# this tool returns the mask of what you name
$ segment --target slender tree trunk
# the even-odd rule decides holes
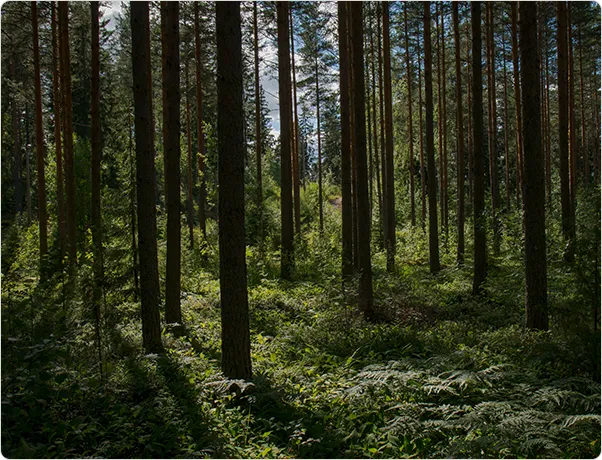
[[[293,147],[292,153],[293,179],[294,211],[295,227],[295,232],[300,235],[301,229],[300,206],[300,184],[299,161],[299,137],[298,120],[297,97],[297,88],[296,75],[295,56],[294,33],[294,24],[292,12],[293,5],[291,4],[289,11],[290,27],[291,53],[293,102],[293,133],[292,131]],[[322,206],[321,200],[319,205]]]
[[[366,59],[365,64],[366,85],[367,97],[367,120],[368,164],[369,195],[370,213],[370,219],[372,222],[374,195],[374,166],[373,143],[374,139],[372,135],[374,122],[373,117],[371,97],[371,90],[373,87],[372,82],[370,79],[370,75],[369,60],[371,60],[373,55],[374,54],[370,54],[370,59]],[[368,25],[371,44],[372,46],[372,28]],[[370,7],[368,7],[368,14],[370,17]]]
[[[131,231],[132,245],[131,244],[132,256],[132,264],[134,279],[134,301],[138,302],[139,290],[139,266],[138,262],[137,231],[137,221],[136,198],[137,193],[136,180],[136,160],[133,153],[133,129],[131,115],[128,118],[128,133],[129,135],[128,148],[130,163],[130,182],[131,186],[130,193],[130,200],[131,204],[130,209]]]
[[[486,219],[484,207],[485,183],[485,171],[484,164],[485,160],[484,139],[482,90],[481,27],[481,2],[471,2],[472,39],[472,86],[473,98],[472,102],[473,122],[473,144],[474,184],[474,264],[473,293],[476,294],[480,292],[487,273],[486,246]]]
[[[500,197],[497,163],[497,106],[496,97],[495,58],[494,25],[493,2],[486,2],[487,28],[487,52],[489,113],[488,114],[488,130],[489,166],[492,208],[493,246],[494,253],[498,256],[500,249],[500,229],[498,213]]]
[[[511,9],[512,46],[513,66],[514,92],[515,98],[516,120],[516,197],[517,205],[521,206],[522,180],[522,156],[523,149],[522,126],[521,101],[521,92],[519,74],[518,45],[518,14],[517,12],[518,2],[511,2]]]
[[[419,132],[420,154],[420,166],[421,188],[421,205],[422,210],[421,219],[422,229],[425,230],[426,222],[426,180],[427,180],[425,167],[424,156],[423,118],[423,108],[422,85],[422,80],[420,38],[421,37],[417,36],[418,48],[418,84],[419,106]]]
[[[14,161],[12,173],[14,192],[14,199],[15,213],[20,214],[23,209],[23,186],[21,176],[22,163],[21,150],[21,144],[20,121],[19,111],[17,105],[16,95],[12,94],[11,97],[11,124],[12,130],[11,135],[12,139],[13,161]],[[11,77],[12,81],[16,82],[16,59],[13,52],[10,59]]]
[[[572,25],[571,2],[567,2],[567,47],[568,61],[569,109],[569,151],[570,173],[570,184],[571,210],[572,216],[575,215],[577,180],[577,161],[576,138],[575,103],[574,89],[575,83],[574,61],[573,50]],[[572,219],[574,228],[574,216]]]
[[[357,161],[355,145],[355,114],[353,108],[355,103],[355,99],[353,79],[353,65],[352,54],[351,31],[351,9],[349,5],[347,11],[349,36],[348,37],[348,49],[350,65],[349,79],[350,97],[351,141],[351,172],[352,194],[352,209],[353,207],[352,220],[353,250],[353,268],[356,273],[359,269],[358,238],[358,204],[357,181]]]
[[[581,34],[581,24],[579,21],[577,25],[578,29],[578,41],[579,63],[579,86],[580,100],[581,134],[580,150],[582,151],[583,164],[584,184],[589,185],[590,183],[590,162],[589,153],[586,147],[585,113],[584,92],[583,67],[582,45]]]
[[[377,196],[379,213],[379,217],[382,222],[383,210],[383,201],[381,184],[380,165],[380,157],[381,159],[377,131],[377,108],[376,87],[375,60],[376,62],[374,43],[373,37],[374,33],[373,29],[371,29],[370,39],[371,57],[370,61],[372,81],[372,111],[373,115],[372,136],[374,140],[374,160],[376,180]],[[383,244],[384,240],[384,235],[382,235],[383,226],[379,226],[379,244]],[[377,14],[375,13],[374,18],[377,24],[379,20]]]
[[[39,40],[37,2],[31,1],[31,7],[33,38],[33,64],[34,68],[36,127],[36,153],[37,165],[38,197],[39,242],[40,258],[40,270],[42,271],[44,258],[48,250],[48,239],[46,201],[45,178],[45,151],[43,127],[42,112],[42,97],[41,86],[40,63]]]
[[[510,211],[510,198],[511,194],[510,189],[510,172],[509,149],[509,126],[508,103],[507,78],[506,51],[506,40],[505,27],[502,33],[502,50],[503,72],[503,83],[504,105],[504,147],[505,169],[505,188],[506,210]]]
[[[457,157],[458,168],[457,179],[458,209],[458,231],[457,254],[457,260],[458,264],[463,264],[465,247],[464,236],[464,201],[465,197],[464,184],[464,139],[463,118],[462,95],[461,58],[460,52],[461,48],[459,24],[458,3],[453,1],[452,6],[452,12],[454,32],[455,55],[456,91],[456,113],[457,145],[458,152]]]
[[[27,220],[28,227],[32,221],[32,214],[31,191],[31,180],[30,157],[30,150],[29,148],[31,144],[30,134],[29,113],[29,108],[26,104],[25,113],[25,118],[24,122],[25,126],[25,148],[24,152],[25,156],[26,178],[26,198]]]
[[[567,246],[565,252],[565,258],[568,262],[573,260],[573,246],[574,229],[573,211],[571,201],[570,169],[569,158],[569,110],[568,65],[567,24],[566,2],[557,2],[557,25],[558,73],[558,111],[559,146],[560,168],[561,196],[562,229]]]
[[[443,187],[443,197],[442,206],[444,218],[442,225],[445,229],[445,234],[446,248],[449,238],[449,227],[448,222],[449,218],[448,205],[449,200],[448,195],[448,166],[447,143],[447,101],[446,80],[447,80],[446,63],[445,21],[444,14],[445,4],[441,2],[441,46],[440,50],[441,56],[442,99],[442,143],[441,150],[443,161],[443,166],[441,172]]]
[[[349,75],[350,65],[348,49],[348,2],[338,2],[338,40],[340,63],[340,78],[339,85],[341,98],[340,102],[341,118],[341,162],[342,212],[342,271],[343,279],[353,275],[353,254],[352,219],[351,178],[351,147],[350,124],[350,96]]]
[[[288,10],[290,4],[283,2],[277,2],[278,33],[278,46],[279,92],[281,128],[281,208],[282,230],[281,265],[281,278],[290,279],[292,274],[293,256],[293,215],[291,157],[291,109],[290,105],[291,83],[290,60],[289,31]]]
[[[245,147],[243,133],[244,125],[242,71],[242,40],[239,2],[218,2],[216,6],[217,49],[218,81],[218,145],[219,167],[219,233],[221,312],[222,324],[222,370],[227,377],[239,379],[251,379],[252,375],[248,305],[245,234],[244,191],[244,167]],[[279,21],[282,14],[279,6]],[[292,212],[291,214],[291,232],[292,236]]]
[[[472,76],[471,53],[471,46],[466,46],[467,54],[466,52],[467,70],[467,108],[468,106],[467,115],[467,141],[468,163],[468,179],[469,183],[468,192],[468,203],[471,204],[473,199],[474,192],[473,181],[473,141],[472,134],[473,136],[472,121]],[[466,26],[467,35],[466,39],[468,43],[471,43],[470,29],[470,25],[467,20],[467,28]]]
[[[162,352],[159,304],[160,300],[157,249],[155,191],[155,175],[153,137],[152,133],[153,119],[151,106],[152,92],[151,84],[149,13],[149,2],[131,2],[132,60],[134,95],[135,129],[137,176],[138,230],[141,290],[143,346],[148,353]]]
[[[205,161],[205,145],[203,121],[203,93],[201,77],[201,47],[199,2],[195,2],[194,8],[195,12],[195,58],[196,90],[197,131],[198,141],[198,170],[200,186],[199,199],[199,225],[201,232],[201,248],[205,247],[206,237],[206,194]],[[259,187],[261,190],[261,181]]]
[[[61,259],[62,260],[65,254],[66,239],[65,220],[65,216],[63,167],[61,131],[61,94],[60,90],[59,51],[58,19],[57,16],[57,3],[53,1],[51,5],[52,13],[51,25],[52,35],[52,62],[53,84],[54,133],[56,162],[57,205],[58,230],[59,238],[59,248]]]
[[[349,6],[351,15],[351,37],[353,68],[353,79],[354,107],[355,141],[354,148],[356,153],[357,165],[358,213],[358,252],[360,279],[359,284],[359,308],[363,313],[366,319],[370,320],[374,318],[371,260],[370,249],[370,231],[367,171],[366,144],[365,103],[363,44],[363,29],[362,4],[358,2],[350,2]]]
[[[322,161],[321,138],[320,100],[318,58],[316,54],[315,61],[315,78],[316,100],[317,137],[318,163],[318,192],[319,214],[319,228],[320,232],[323,232],[323,195],[322,172]]]
[[[408,120],[409,162],[410,184],[410,191],[411,225],[416,226],[415,207],[414,175],[415,177],[414,164],[413,139],[412,94],[412,73],[409,48],[408,22],[407,17],[407,4],[404,4],[404,15],[405,37],[406,59],[408,93]]]
[[[165,184],[167,216],[166,302],[165,319],[167,323],[182,323],[180,301],[181,256],[180,163],[181,152],[180,147],[180,86],[179,25],[179,2],[161,2],[162,55],[163,116],[163,132],[165,172]]]
[[[91,96],[90,114],[91,126],[91,147],[92,217],[92,235],[94,263],[93,268],[94,280],[92,304],[94,309],[96,336],[99,361],[102,371],[102,356],[100,322],[101,318],[101,303],[104,280],[104,270],[102,236],[101,191],[101,162],[102,152],[100,106],[100,45],[99,2],[94,1],[90,3],[91,19]]]
[[[548,330],[547,303],[545,213],[545,181],[544,154],[541,147],[540,90],[539,86],[540,82],[539,61],[537,53],[537,31],[536,27],[537,3],[520,2],[520,32],[521,70],[523,119],[524,159],[524,203],[525,239],[526,293],[525,298],[526,306],[527,328]]]
[[[386,246],[387,250],[387,271],[393,272],[395,265],[396,237],[395,232],[396,223],[395,214],[395,197],[393,155],[393,121],[392,98],[391,75],[391,52],[389,32],[389,2],[383,2],[383,50],[384,72],[385,120],[386,130],[385,153],[386,166],[385,170],[386,174],[386,188],[387,192],[385,201],[387,208],[387,242]]]
[[[184,91],[186,103],[186,127],[187,149],[187,220],[189,232],[189,245],[191,249],[194,247],[194,220],[193,197],[193,168],[192,145],[191,111],[189,92],[189,64],[188,57],[187,55],[184,67],[185,71],[185,89]]]
[[[64,133],[64,160],[65,176],[67,239],[68,244],[67,251],[69,258],[69,263],[72,267],[77,263],[76,232],[76,219],[75,196],[76,191],[75,182],[74,157],[73,144],[73,124],[72,101],[71,78],[68,23],[69,7],[68,2],[58,2],[60,31],[59,34],[60,39],[61,76],[63,103]]]
[[[254,44],[254,66],[255,88],[255,125],[256,159],[257,189],[257,206],[259,217],[259,234],[260,244],[263,244],[263,196],[262,173],[262,146],[261,123],[261,106],[260,89],[259,66],[259,49],[258,26],[258,2],[253,2],[253,22]]]
[[[600,104],[598,94],[598,90],[600,83],[597,66],[594,61],[594,98],[593,96],[594,103],[595,125],[595,139],[594,143],[595,147],[594,168],[594,185],[598,185],[600,182],[601,157],[600,140]]]
[[[424,2],[424,36],[425,66],[424,70],[425,76],[426,132],[426,148],[428,175],[429,222],[429,239],[430,269],[431,273],[436,273],[440,271],[440,266],[438,240],[437,207],[436,186],[437,183],[435,163],[434,136],[433,94],[432,85],[432,63],[431,40],[431,2]]]
[[[438,133],[438,166],[439,178],[438,183],[440,214],[440,224],[443,229],[445,221],[444,211],[444,193],[443,150],[443,129],[442,106],[442,100],[443,96],[442,87],[441,62],[441,45],[442,41],[440,38],[441,26],[439,22],[441,18],[440,3],[436,1],[435,6],[436,15],[435,18],[436,31],[435,36],[437,52],[437,94],[438,98],[437,103]]]
[[[545,122],[546,126],[546,138],[545,142],[546,154],[546,177],[547,191],[548,205],[551,206],[552,200],[551,164],[551,141],[550,102],[549,65],[549,53],[546,47],[545,79],[546,91],[545,97],[546,101],[546,118]]]
[[[386,250],[389,239],[388,232],[388,208],[387,204],[388,188],[388,183],[386,179],[386,151],[385,120],[385,100],[384,89],[383,62],[382,58],[383,52],[382,40],[381,19],[382,4],[379,2],[377,5],[377,34],[378,64],[379,86],[379,109],[380,131],[380,161],[382,192],[382,206],[381,223],[383,230],[383,241],[384,247]]]

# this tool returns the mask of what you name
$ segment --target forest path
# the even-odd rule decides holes
[[[341,212],[342,210],[342,197],[335,197],[337,198],[330,199],[328,200],[330,204]]]

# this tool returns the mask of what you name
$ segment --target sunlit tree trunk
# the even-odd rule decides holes
[[[456,92],[456,112],[457,148],[458,149],[457,158],[458,165],[457,170],[458,220],[457,263],[462,264],[464,260],[464,251],[465,247],[464,236],[464,201],[465,197],[464,184],[464,139],[463,118],[462,95],[461,58],[460,52],[461,48],[459,24],[458,3],[453,1],[452,6],[452,10],[454,33],[455,54]]]
[[[422,85],[422,80],[420,38],[421,37],[417,36],[418,48],[418,84],[419,106],[419,133],[420,155],[420,166],[421,188],[421,205],[422,210],[421,219],[422,228],[424,231],[426,224],[426,180],[427,180],[425,167],[424,152],[423,121],[423,108]]]

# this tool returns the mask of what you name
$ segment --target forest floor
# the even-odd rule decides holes
[[[492,263],[484,296],[471,296],[471,266],[452,267],[435,276],[430,275],[424,252],[399,250],[396,273],[384,272],[384,253],[374,253],[374,280],[379,322],[367,323],[352,306],[355,292],[342,290],[338,275],[338,259],[323,239],[312,240],[313,250],[299,249],[295,282],[277,280],[277,253],[262,254],[249,248],[249,294],[254,381],[226,381],[220,371],[220,326],[219,285],[214,254],[206,261],[184,248],[182,308],[185,327],[164,327],[165,354],[151,355],[141,352],[139,306],[126,291],[107,292],[103,314],[101,367],[98,362],[94,329],[87,307],[90,275],[83,270],[72,298],[59,273],[43,285],[29,268],[35,245],[24,232],[19,252],[10,256],[3,247],[3,262],[12,256],[12,266],[3,265],[2,296],[2,453],[9,458],[87,457],[150,458],[233,457],[253,458],[468,457],[596,457],[600,452],[599,334],[574,334],[560,327],[550,332],[533,332],[523,328],[522,276],[514,265]],[[555,305],[564,305],[561,272],[552,272],[550,290],[556,293]],[[405,231],[398,235],[401,248],[413,235]]]

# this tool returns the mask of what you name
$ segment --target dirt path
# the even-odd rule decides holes
[[[330,199],[329,202],[330,204],[341,212],[342,210],[342,197],[336,197],[338,198]]]

